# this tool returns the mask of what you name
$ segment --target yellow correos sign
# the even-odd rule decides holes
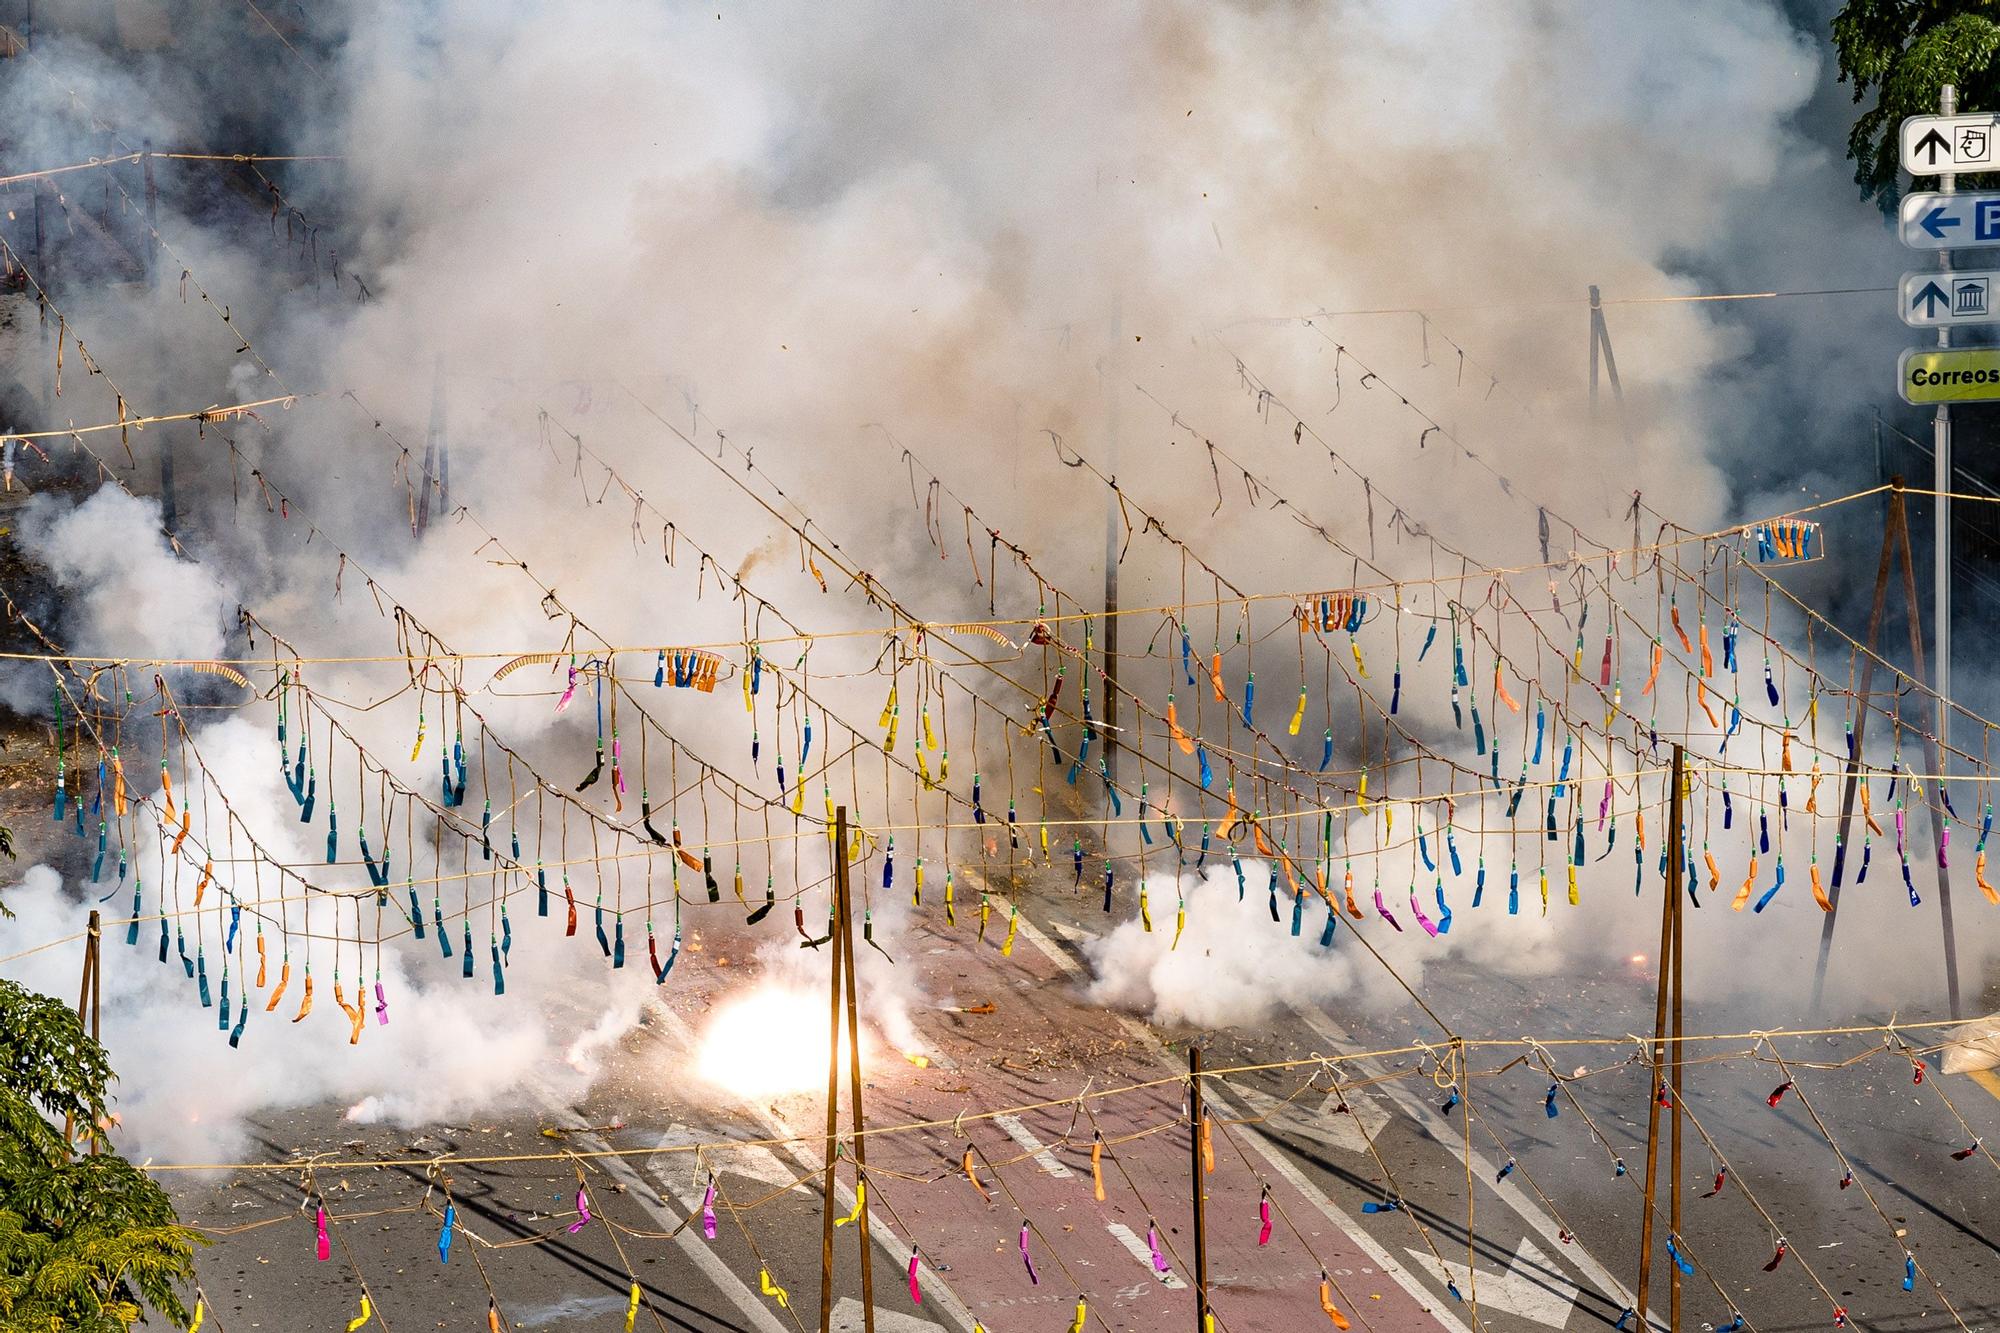
[[[1899,360],[1899,390],[1903,399],[1913,405],[1981,401],[2000,401],[2000,348],[1969,348],[1965,349],[1905,350]]]

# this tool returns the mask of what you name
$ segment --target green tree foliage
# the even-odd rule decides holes
[[[168,1197],[147,1175],[113,1152],[103,1140],[107,1087],[113,1075],[103,1048],[86,1034],[76,1015],[62,1003],[0,978],[0,1329],[7,1333],[125,1333],[150,1308],[181,1329],[191,1317],[181,1293],[193,1279],[193,1246],[201,1237],[179,1225]],[[86,1138],[73,1149],[59,1128],[68,1117]]]
[[[1849,136],[1848,153],[1864,197],[1875,199],[1887,212],[1898,201],[1898,126],[1908,116],[1936,113],[1941,86],[1955,84],[1962,111],[2000,111],[2000,69],[1994,58],[2000,50],[2000,4],[1992,0],[1848,0],[1832,20],[1832,38],[1838,54],[1840,81],[1852,83],[1854,101],[1860,103],[1873,90],[1876,104],[1858,116]],[[1961,187],[1991,188],[1988,177],[1960,177]]]

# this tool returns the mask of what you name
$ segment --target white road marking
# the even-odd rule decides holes
[[[1287,1102],[1246,1086],[1233,1090],[1264,1122],[1266,1128],[1288,1136],[1297,1136],[1359,1155],[1368,1153],[1370,1139],[1386,1125],[1390,1115],[1372,1100],[1356,1092],[1346,1095],[1347,1112],[1335,1111],[1342,1101],[1330,1094],[1315,1108],[1299,1102]]]
[[[1522,1238],[1504,1275],[1480,1269],[1477,1293],[1481,1309],[1495,1308],[1559,1330],[1565,1326],[1571,1316],[1578,1288],[1561,1276],[1560,1270],[1530,1239]],[[1446,1260],[1445,1265],[1461,1292],[1471,1291],[1467,1266]],[[1430,1256],[1413,1248],[1406,1252],[1420,1263],[1430,1262]]]
[[[925,1299],[925,1309],[962,1333],[972,1333],[977,1322],[970,1310],[927,1261],[920,1264],[918,1282]],[[660,1026],[670,1031],[684,1049],[693,1049],[692,1034],[684,1020],[656,1000],[647,1007]],[[797,1131],[762,1104],[745,1101],[742,1108],[774,1138],[789,1138]],[[897,1248],[902,1242],[885,1226],[871,1226],[871,1236],[880,1250],[892,1260],[891,1268],[901,1269],[908,1257]],[[817,1172],[824,1163],[800,1142],[787,1144],[787,1153],[799,1163],[802,1169]],[[854,1207],[853,1189],[843,1181],[836,1186],[836,1200],[845,1211]],[[919,1328],[935,1327],[927,1322]],[[882,1328],[878,1313],[878,1333]]]
[[[697,1154],[685,1150],[688,1146],[712,1141],[713,1135],[693,1128],[681,1122],[673,1122],[658,1138],[658,1152],[646,1160],[646,1169],[685,1202],[691,1194],[696,1201],[703,1195],[707,1167],[725,1165],[731,1174],[746,1176],[768,1186],[783,1187],[795,1181],[797,1172],[785,1166],[771,1150],[762,1147],[734,1149],[704,1164],[697,1160]]]
[[[1051,1176],[1058,1179],[1073,1179],[1073,1174],[1025,1125],[1018,1117],[1009,1115],[992,1116],[992,1122],[999,1127],[1026,1152]]]
[[[928,1319],[902,1312],[883,1309],[878,1301],[873,1324],[876,1333],[936,1333],[940,1326]],[[834,1333],[862,1333],[866,1326],[864,1309],[860,1301],[852,1297],[841,1297],[836,1302],[831,1313],[831,1328]]]
[[[1243,1125],[1240,1136],[1263,1158],[1269,1168],[1312,1203],[1384,1272],[1410,1295],[1447,1333],[1472,1333],[1468,1326],[1451,1312],[1438,1306],[1436,1294],[1361,1228],[1359,1223],[1316,1186],[1265,1135]],[[1081,978],[1085,975],[1081,966],[1026,917],[1018,917],[1020,934],[1068,975]],[[1162,1063],[1171,1064],[1162,1045],[1148,1027],[1123,1015],[1115,1016],[1139,1047],[1152,1049]],[[1226,1097],[1209,1088],[1206,1100],[1223,1114],[1235,1119],[1241,1115]]]
[[[763,1298],[738,1277],[702,1237],[698,1228],[690,1227],[678,1233],[676,1243],[714,1287],[729,1299],[757,1333],[789,1333]],[[626,1186],[628,1191],[666,1230],[678,1226],[685,1218],[672,1212],[648,1182],[623,1158],[609,1155],[596,1158],[596,1165]],[[587,1123],[545,1089],[542,1100],[570,1131],[568,1138],[594,1152],[608,1152],[611,1145],[587,1129]]]
[[[562,1328],[601,1315],[622,1314],[628,1299],[624,1294],[603,1296],[566,1298],[544,1306],[524,1308],[517,1302],[510,1303],[507,1313],[508,1320],[517,1327],[525,1329]]]
[[[1142,1239],[1128,1226],[1116,1222],[1107,1224],[1107,1229],[1113,1237],[1137,1259],[1149,1272],[1154,1274],[1160,1285],[1170,1290],[1186,1290],[1186,1283],[1170,1270],[1162,1275],[1153,1270],[1151,1251]]]
[[[1558,1224],[1511,1180],[1495,1180],[1499,1168],[1476,1148],[1469,1155],[1472,1172],[1536,1232],[1552,1245],[1562,1246]],[[1585,1277],[1622,1309],[1634,1306],[1631,1295],[1613,1275],[1579,1245],[1563,1246],[1562,1251]],[[1377,1086],[1404,1109],[1421,1129],[1426,1127],[1436,1111],[1398,1082],[1390,1081]],[[1308,1026],[1339,1048],[1354,1049],[1351,1037],[1324,1013],[1312,1008],[1296,1009]],[[1454,1155],[1464,1152],[1462,1145],[1452,1150]]]

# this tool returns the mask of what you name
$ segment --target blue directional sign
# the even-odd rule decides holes
[[[1906,324],[1922,327],[2000,323],[2000,271],[1961,271],[1905,273],[1899,291],[1899,314]]]
[[[1904,195],[1900,206],[1900,235],[1904,245],[1917,249],[1957,249],[2000,245],[2000,192],[1969,192],[1950,194],[1921,192]]]

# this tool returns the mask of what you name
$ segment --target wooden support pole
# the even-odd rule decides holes
[[[1116,476],[1120,463],[1120,394],[1126,381],[1121,369],[1123,344],[1122,293],[1115,295],[1111,317],[1110,346],[1101,379],[1105,396],[1106,457],[1110,480],[1106,490],[1105,516],[1103,650],[1099,665],[1105,685],[1102,700],[1102,753],[1107,781],[1116,783],[1119,771],[1120,732],[1118,722],[1120,649],[1119,581],[1120,531],[1124,518],[1122,498],[1116,487]],[[1086,660],[1083,687],[1088,690],[1090,664]]]
[[[1902,476],[1891,477],[1883,541],[1859,679],[1852,759],[1847,762],[1835,853],[1833,882],[1828,893],[1835,910],[1825,915],[1814,979],[1813,1014],[1820,1011],[1843,881],[1848,840],[1859,777],[1877,647],[1884,616],[1891,560],[1900,556],[1912,654],[1912,677],[1920,687],[1927,687],[1927,673],[1908,524]],[[1949,702],[1939,698],[1931,726],[1923,731],[1927,767],[1933,776],[1926,800],[1933,834],[1948,1007],[1953,1018],[1962,1017],[1950,893],[1950,879],[1944,856],[1945,814],[1942,805],[1943,754],[1937,740]]]
[[[1930,727],[1922,732],[1929,773],[1926,805],[1929,811],[1935,857],[1938,906],[1941,925],[1948,1010],[1954,1020],[1962,1017],[1948,868],[1945,853],[1946,822],[1942,804],[1944,788],[1945,756],[1937,740],[1946,728],[1948,701],[1939,695]],[[1901,524],[1900,545],[1904,587],[1909,610],[1908,621],[1914,677],[1920,688],[1929,687],[1907,518]],[[1891,503],[1901,508],[1900,493],[1892,493]],[[1939,496],[1938,504],[1949,504],[1948,497]]]
[[[1670,1224],[1677,1232],[1679,1224],[1679,1117],[1678,1094],[1665,1071],[1670,998],[1678,995],[1678,923],[1685,854],[1681,834],[1683,816],[1684,750],[1674,746],[1667,835],[1667,881],[1663,904],[1652,1065],[1653,1076],[1650,1081],[1641,1247],[1635,1309],[1640,1333],[1645,1329],[1652,1259],[1660,1121],[1660,1093],[1665,1088],[1675,1100],[1674,1142],[1669,1161],[1675,1173],[1670,1196]],[[1672,1285],[1672,1304],[1678,1304],[1678,1283]]]
[[[1198,1047],[1191,1044],[1188,1049],[1189,1071],[1189,1120],[1191,1147],[1192,1226],[1195,1267],[1196,1333],[1209,1333],[1208,1277],[1206,1247],[1204,1162],[1203,1141],[1206,1115],[1202,1092],[1201,1053]]]
[[[1660,1066],[1664,1055],[1662,1038],[1666,1031],[1669,980],[1669,956],[1672,946],[1672,908],[1670,899],[1663,907],[1654,1044],[1652,1048],[1653,1070],[1648,1089],[1649,1102],[1638,1279],[1635,1291],[1635,1310],[1640,1331],[1645,1329],[1651,1271],[1656,1193],[1656,1171],[1658,1158]]]
[[[47,248],[47,226],[43,196],[40,189],[35,189],[32,196],[33,200],[32,218],[36,267],[35,277],[45,290],[50,281]],[[43,326],[43,342],[47,342],[46,319],[46,305],[43,296],[37,295],[37,301]]]
[[[1685,915],[1687,857],[1683,827],[1685,800],[1685,751],[1677,744],[1673,751],[1668,848],[1669,867],[1667,891],[1672,907],[1671,1004],[1671,1081],[1672,1111],[1669,1168],[1671,1173],[1669,1226],[1677,1247],[1682,1243],[1682,1145],[1684,1132],[1682,1097],[1684,919]],[[1670,1264],[1670,1303],[1669,1326],[1671,1333],[1680,1333],[1682,1301],[1681,1273],[1677,1264]]]
[[[144,191],[144,219],[147,231],[141,250],[147,284],[151,288],[158,288],[159,252],[158,229],[158,195],[151,141],[143,140],[141,162]],[[168,533],[177,532],[178,524],[175,449],[169,442],[160,448],[160,492],[162,525]]]
[[[848,845],[847,812],[844,805],[836,809],[834,846],[836,909],[833,923],[830,971],[830,1007],[822,1213],[822,1240],[819,1333],[831,1333],[833,1298],[833,1241],[836,1212],[835,1196],[838,1141],[839,1040],[842,1015],[842,958],[840,944],[843,920],[839,905],[840,888],[844,884]]]
[[[866,1188],[866,1155],[859,1041],[856,973],[849,864],[843,848],[834,873],[838,920],[836,942],[844,983],[850,1090],[850,1119],[855,1167],[864,1333],[875,1333],[875,1319],[872,1276],[872,1256]]]
[[[1600,290],[1595,284],[1588,288],[1590,312],[1589,386],[1590,422],[1594,439],[1596,439],[1598,412],[1600,355],[1604,373],[1609,382],[1619,417],[1620,430],[1627,445],[1632,443],[1629,423],[1626,417],[1622,388],[1603,310]]]
[[[88,927],[88,934],[91,958],[90,975],[90,1033],[92,1040],[101,1043],[101,982],[103,966],[103,954],[101,944],[101,923],[98,913],[93,909]],[[100,1152],[101,1142],[99,1138],[93,1137],[90,1150],[93,1156]]]
[[[1594,444],[1600,442],[1595,438],[1598,414],[1600,371],[1600,329],[1602,325],[1601,300],[1599,289],[1593,283],[1589,288],[1589,318],[1588,351],[1589,420]]]
[[[142,250],[146,279],[150,286],[157,286],[158,260],[157,224],[158,218],[158,196],[151,142],[149,138],[143,142],[141,161],[144,196],[145,223],[148,231]]]
[[[1869,701],[1895,543],[1905,513],[1901,501],[1903,477],[1893,477],[1858,684],[1850,757],[1846,763],[1840,814],[1837,822],[1832,881],[1827,894],[1835,909],[1824,916],[1812,998],[1812,1014],[1820,1012],[1845,870],[1848,842],[1869,712]]]
[[[85,954],[81,973],[79,999],[76,1009],[79,1025],[83,1024],[88,1017],[92,978],[98,962],[99,913],[93,909],[87,929]]]
[[[46,349],[56,328],[50,324],[49,298],[56,286],[56,267],[49,234],[53,229],[41,182],[34,182],[33,220],[36,260],[36,297],[42,348]],[[45,415],[53,416],[55,378],[53,358],[45,358],[39,387],[41,407]]]
[[[101,1040],[101,1007],[98,1000],[102,990],[97,980],[102,959],[99,946],[101,935],[101,916],[96,909],[89,914],[77,1012],[80,1027],[87,1021],[92,1040]],[[72,1143],[77,1128],[72,1117],[65,1116],[65,1144]],[[90,1151],[94,1156],[98,1150],[96,1135],[90,1136]]]

